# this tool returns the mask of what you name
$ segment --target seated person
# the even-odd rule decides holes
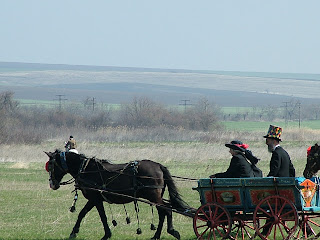
[[[231,149],[229,151],[232,156],[230,164],[226,172],[221,173],[217,173],[213,175],[210,176],[210,178],[246,178],[255,177],[255,175],[252,167],[256,162],[254,163],[246,158],[246,154],[244,153],[248,152],[253,156],[250,151],[246,149],[250,146],[246,144],[243,144],[241,141],[235,140],[230,143],[225,144],[226,148],[227,147]]]
[[[78,154],[78,151],[76,149],[77,145],[75,140],[72,135],[71,137],[70,135],[68,142],[65,142],[65,146],[66,152],[72,152]]]

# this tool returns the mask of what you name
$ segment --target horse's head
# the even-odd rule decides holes
[[[307,163],[304,170],[303,174],[305,178],[310,178],[316,174],[320,168],[320,148],[318,144],[316,144],[313,146],[308,148],[307,153]]]
[[[57,150],[54,152],[44,152],[48,155],[49,159],[49,160],[46,164],[46,170],[48,171],[49,175],[50,188],[54,190],[55,190],[59,189],[61,180],[62,180],[63,176],[67,174],[68,172],[66,161],[65,157],[61,156],[61,152]]]

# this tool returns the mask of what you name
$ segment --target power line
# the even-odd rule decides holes
[[[184,102],[178,105],[183,105],[184,106],[184,110],[186,113],[186,107],[189,105],[193,105],[191,104],[186,102],[190,102],[190,100],[184,99],[185,100],[180,100],[180,101]]]
[[[58,98],[59,104],[59,111],[61,111],[62,107],[62,101],[65,101],[69,99],[64,98],[62,98],[66,96],[64,95],[59,94],[55,96],[59,97]]]
[[[288,103],[291,103],[289,102],[282,102],[286,105],[284,106],[285,108],[285,126],[289,125],[288,124]]]

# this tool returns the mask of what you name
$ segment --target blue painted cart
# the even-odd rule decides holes
[[[197,187],[192,189],[199,191],[201,205],[197,210],[193,219],[193,226],[197,239],[253,239],[258,236],[262,239],[317,239],[320,235],[320,225],[313,218],[319,217],[320,209],[319,187],[320,179],[316,178],[306,179],[302,177],[294,178],[279,178],[267,177],[265,178],[213,178],[199,179]]]

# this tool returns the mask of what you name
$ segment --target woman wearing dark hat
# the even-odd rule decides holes
[[[236,140],[232,141],[230,141],[232,142],[224,145],[229,148],[230,148],[230,152],[232,156],[232,158],[229,166],[226,172],[220,173],[215,174],[210,176],[210,178],[246,178],[255,177],[255,175],[253,169],[253,165],[257,163],[259,159],[253,156],[251,152],[246,149],[250,146],[246,144],[244,144],[240,141]],[[259,169],[254,166],[257,170],[261,172],[261,176],[262,178],[262,173]],[[248,156],[246,159],[246,155],[249,155],[249,159]]]

